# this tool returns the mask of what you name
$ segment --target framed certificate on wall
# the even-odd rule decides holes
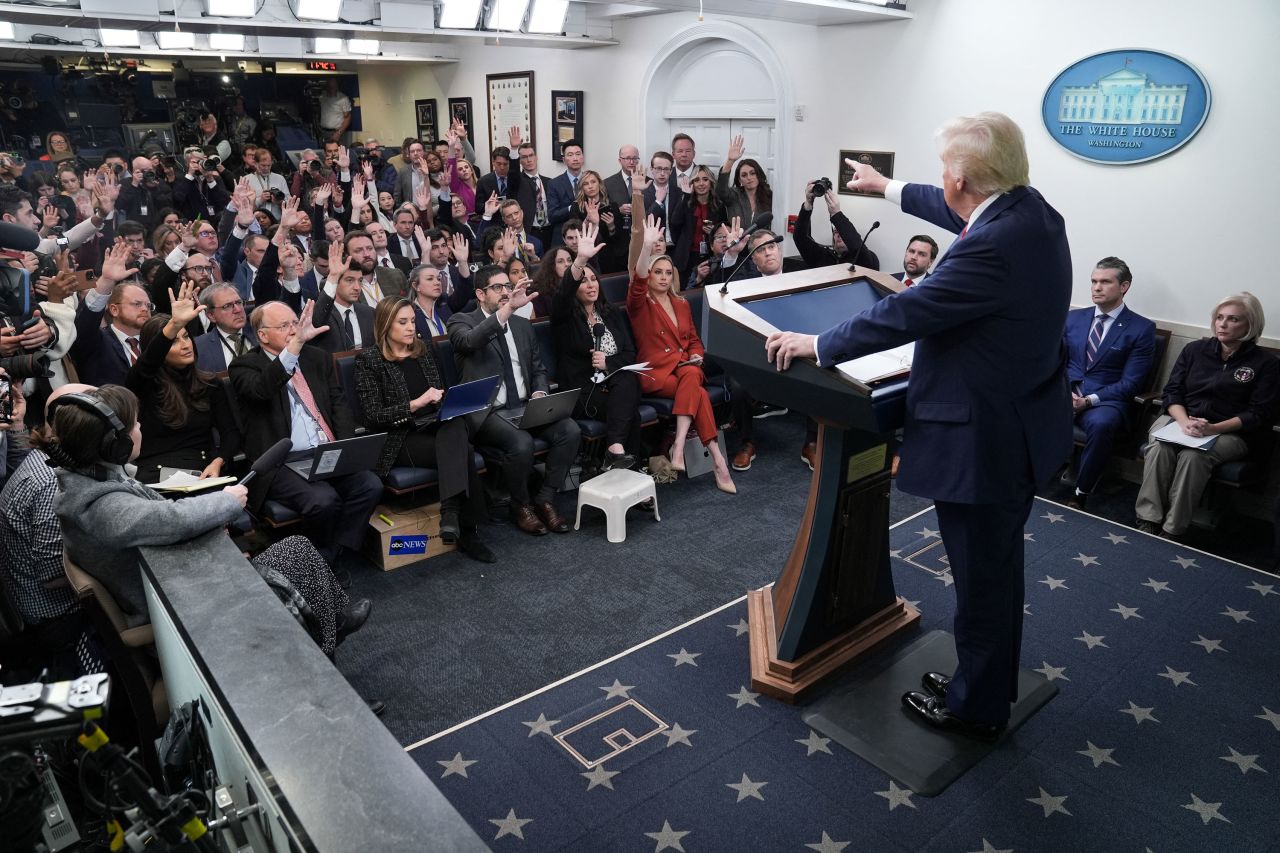
[[[510,131],[513,127],[519,130],[522,140],[533,142],[536,137],[533,102],[534,71],[499,73],[486,75],[489,125],[490,151],[500,146],[509,146]]]

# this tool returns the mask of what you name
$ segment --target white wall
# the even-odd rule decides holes
[[[1015,3],[1008,0],[911,0],[914,21],[821,28],[737,19],[777,51],[790,103],[804,105],[805,121],[791,124],[791,150],[779,152],[791,180],[774,192],[797,208],[805,179],[834,173],[840,147],[896,151],[896,176],[936,182],[940,170],[931,134],[950,116],[991,109],[1007,112],[1024,127],[1033,183],[1067,219],[1076,272],[1075,302],[1086,303],[1088,273],[1096,259],[1113,253],[1127,259],[1135,273],[1132,307],[1154,319],[1204,328],[1208,309],[1219,295],[1250,288],[1280,319],[1280,284],[1269,277],[1271,242],[1280,231],[1273,195],[1280,188],[1270,156],[1280,132],[1280,114],[1266,106],[1268,94],[1280,88],[1280,63],[1274,62],[1274,35],[1280,31],[1280,5],[1268,0],[1242,0],[1224,7],[1195,0],[1154,0]],[[394,138],[411,133],[414,97],[472,96],[479,126],[475,135],[482,164],[486,155],[485,73],[535,70],[537,137],[544,173],[560,171],[551,160],[551,89],[584,89],[587,165],[606,174],[616,170],[615,149],[632,141],[651,151],[669,140],[647,138],[640,89],[647,67],[665,43],[698,21],[692,12],[620,21],[613,30],[620,46],[593,50],[559,51],[488,45],[467,50],[459,63],[406,72],[403,66],[360,72],[367,126]],[[1071,156],[1050,139],[1039,118],[1045,88],[1063,68],[1086,55],[1129,46],[1169,51],[1195,64],[1210,82],[1214,104],[1201,134],[1174,154],[1150,163],[1124,167],[1095,165]],[[841,196],[844,209],[863,231],[876,218],[883,224],[871,241],[887,270],[898,270],[907,237],[919,230],[946,236],[881,201]],[[707,80],[708,88],[732,87],[732,80]]]

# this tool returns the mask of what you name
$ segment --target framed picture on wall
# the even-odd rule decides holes
[[[551,92],[552,102],[552,111],[555,127],[553,150],[553,160],[563,161],[562,146],[565,141],[576,139],[579,143],[583,143],[583,128],[584,124],[583,109],[584,91],[555,90]]]
[[[418,138],[425,142],[440,138],[438,132],[436,99],[420,99],[415,101],[415,114]]]
[[[841,150],[837,170],[839,178],[837,192],[841,194],[858,196],[881,197],[881,194],[849,190],[846,185],[854,178],[853,169],[846,163],[847,159],[871,165],[878,171],[887,178],[892,178],[895,153],[882,151]]]
[[[500,146],[509,146],[511,128],[518,130],[523,141],[534,141],[536,136],[532,95],[534,84],[534,71],[524,71],[486,75],[489,128],[489,141],[490,151]]]
[[[449,98],[447,102],[449,111],[449,120],[450,124],[456,119],[462,123],[467,129],[469,138],[475,140],[475,130],[472,120],[472,99],[468,97],[460,97],[458,98]]]

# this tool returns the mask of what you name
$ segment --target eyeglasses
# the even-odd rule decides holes
[[[196,232],[196,236],[199,238],[203,238],[217,235],[216,234],[216,230],[206,229]]]
[[[213,310],[224,310],[243,309],[245,304],[243,300],[236,300],[219,306],[215,306]]]
[[[183,269],[187,272],[196,272],[206,274],[210,274],[213,268],[209,265],[198,265],[196,266],[188,266]]]
[[[664,173],[672,171],[671,167],[667,166],[653,166],[651,171]]]
[[[140,309],[144,308],[149,311],[154,311],[156,306],[153,303],[145,301],[131,301],[122,304],[134,309]]]
[[[508,283],[500,283],[496,284],[490,284],[485,288],[496,291],[502,291],[513,292],[515,288],[515,285]]]
[[[298,326],[299,322],[296,320],[291,320],[281,324],[270,326],[263,326],[262,329],[267,330],[281,330],[295,328]]]
[[[627,157],[619,157],[619,160],[627,162],[638,162],[640,158],[637,156],[629,156]]]

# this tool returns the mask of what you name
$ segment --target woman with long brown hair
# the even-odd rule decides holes
[[[765,171],[756,160],[743,157],[745,147],[744,138],[740,135],[732,139],[726,158],[718,176],[716,190],[727,209],[730,217],[739,216],[744,228],[757,223],[763,228],[771,227],[773,194]],[[732,187],[729,179],[732,172]]]
[[[438,472],[441,507],[440,537],[480,562],[496,562],[496,557],[479,536],[478,524],[484,514],[483,491],[475,465],[466,417],[440,422],[437,417],[446,388],[430,346],[417,335],[415,304],[409,299],[402,297],[382,299],[375,308],[373,345],[364,347],[355,359],[355,380],[367,428],[388,433],[376,473],[383,477],[395,466],[436,468]]]
[[[221,476],[240,448],[241,436],[225,391],[214,375],[196,368],[195,347],[185,327],[205,309],[196,302],[194,284],[185,283],[175,298],[170,290],[172,315],[156,314],[143,326],[140,336],[141,355],[129,370],[125,385],[139,398],[139,420],[143,429],[143,443],[137,459],[137,480],[148,484],[162,481],[161,468],[171,468],[195,472],[202,478]]]
[[[604,187],[604,182],[599,173],[592,170],[583,170],[578,184],[575,205],[577,217],[585,223],[590,222],[598,228],[600,242],[605,245],[598,256],[601,271],[605,274],[624,271],[626,267],[626,248],[629,235],[622,231],[621,215],[614,208]]]

